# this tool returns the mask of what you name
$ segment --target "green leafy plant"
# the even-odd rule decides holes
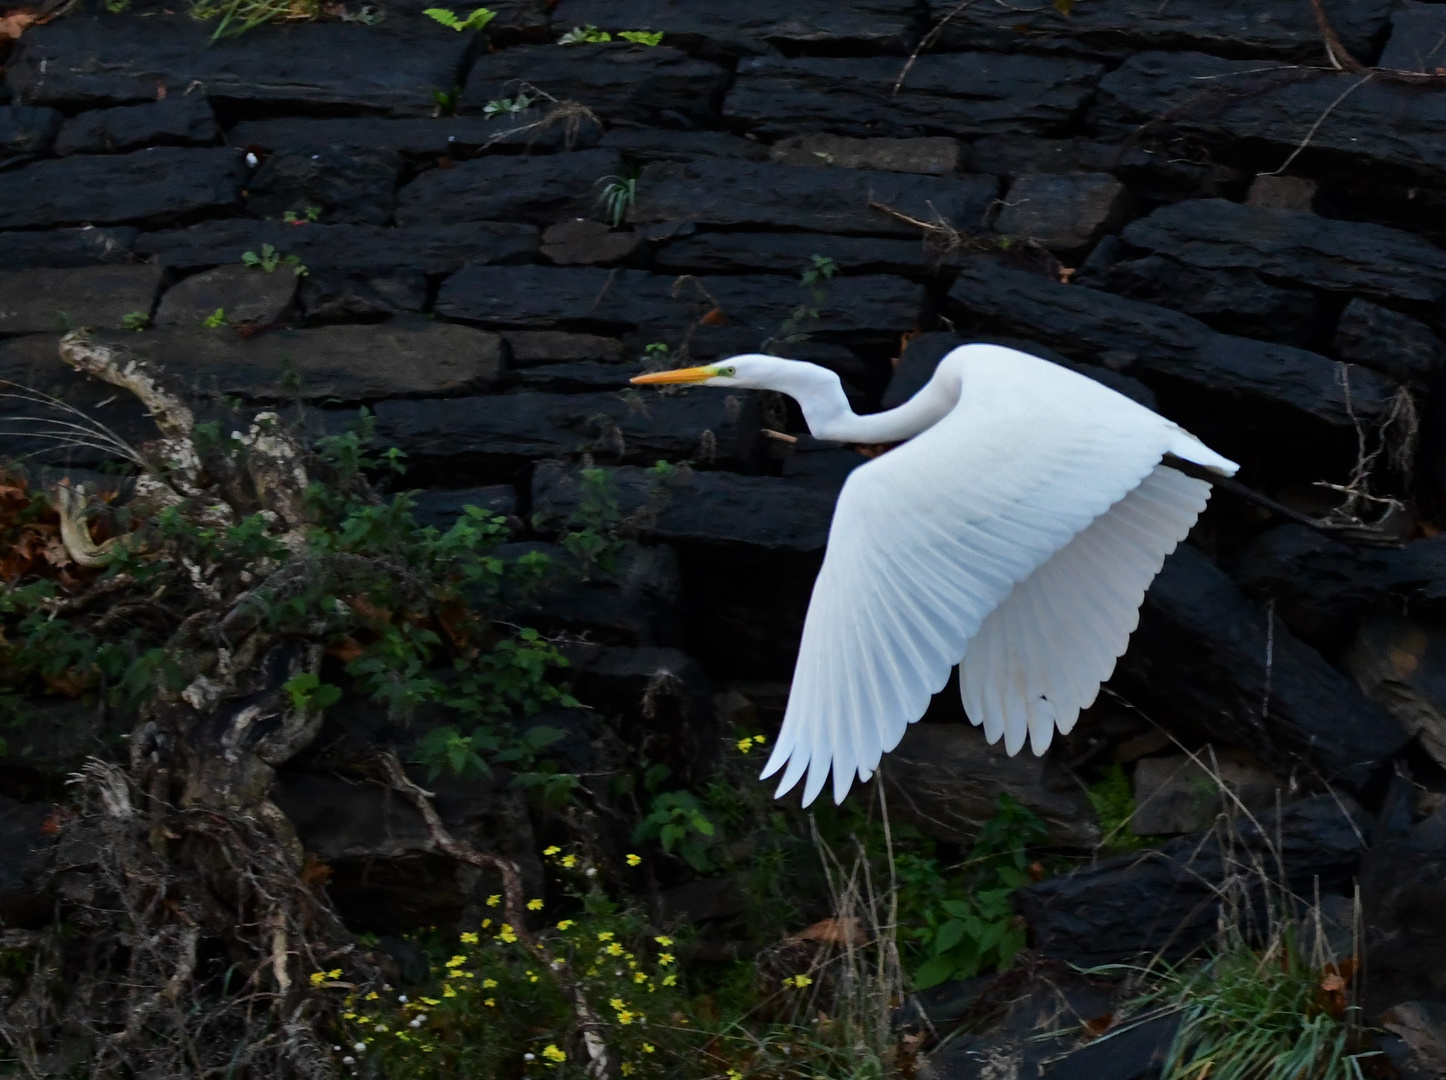
[[[1000,795],[994,817],[986,822],[962,865],[946,877],[935,860],[904,852],[895,859],[900,891],[900,923],[909,942],[915,986],[923,989],[951,979],[970,978],[985,971],[1003,970],[1026,943],[1024,927],[1007,900],[1012,892],[1033,880],[1027,848],[1045,837],[1045,827],[1036,815],[1008,795]]]
[[[241,255],[243,265],[270,273],[274,272],[283,265],[291,268],[297,276],[305,276],[308,272],[307,267],[301,263],[299,257],[293,254],[282,256],[272,244],[264,243],[260,254],[248,250]]]
[[[1136,809],[1132,786],[1121,765],[1116,762],[1107,767],[1102,777],[1087,790],[1088,797],[1096,812],[1102,837],[1102,845],[1108,850],[1124,852],[1142,849],[1150,845],[1148,839],[1134,834],[1130,828]]]
[[[228,321],[224,308],[217,308],[214,312],[203,320],[203,325],[207,328],[214,329],[226,326]]]
[[[662,792],[654,796],[647,814],[633,831],[633,842],[657,840],[665,852],[676,855],[699,873],[714,869],[709,853],[710,842],[715,836],[715,827],[705,814],[701,803],[695,795],[685,790]]]
[[[497,116],[514,114],[525,110],[532,105],[533,99],[524,93],[520,93],[514,98],[505,98],[490,100],[484,106],[482,111],[485,117],[490,118]]]
[[[602,207],[606,221],[615,227],[623,223],[635,200],[637,183],[639,172],[635,169],[628,169],[622,176],[612,175],[603,177],[598,183],[602,188],[598,201]]]
[[[210,40],[211,44],[225,37],[237,36],[268,22],[315,18],[320,12],[319,0],[194,0],[189,11],[193,17],[204,20],[219,19],[219,23]]]
[[[150,317],[148,313],[140,311],[133,311],[122,317],[120,324],[122,330],[137,332],[143,331],[150,325]]]
[[[342,696],[342,688],[323,682],[317,674],[310,672],[304,672],[287,681],[282,688],[288,695],[294,707],[298,709],[324,710],[339,701]]]
[[[611,41],[611,34],[600,30],[595,26],[590,24],[583,27],[575,27],[561,36],[556,42],[560,45],[568,45],[588,43],[601,43]]]
[[[460,86],[455,86],[450,90],[432,89],[432,96],[441,115],[455,115],[462,89]]]
[[[637,44],[648,46],[657,46],[663,38],[663,32],[631,31],[622,31],[617,36],[622,39]]]
[[[471,30],[476,31],[483,30],[496,16],[496,12],[484,7],[478,7],[465,18],[459,18],[451,9],[435,8],[424,9],[423,13],[438,22],[459,32]]]
[[[283,222],[294,225],[301,225],[318,222],[324,210],[321,206],[309,205],[300,211],[293,209],[285,210],[282,215]]]

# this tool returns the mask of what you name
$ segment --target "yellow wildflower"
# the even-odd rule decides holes
[[[673,954],[665,952],[659,955],[658,961],[660,965],[666,966],[675,962],[675,958]]]
[[[487,978],[482,981],[482,988],[487,989],[496,988],[499,984],[495,979]]]
[[[760,734],[753,736],[753,742],[759,746],[766,744],[767,740],[765,736]]]
[[[745,737],[737,741],[736,747],[741,753],[745,754],[749,753],[753,746],[752,738]]]
[[[530,982],[535,983],[539,981],[539,975],[535,974],[530,974],[529,979]]]
[[[551,845],[543,850],[543,856],[550,857],[556,855],[562,850],[558,845]]]
[[[514,943],[518,940],[517,936],[509,924],[503,923],[497,937],[497,939],[509,944]]]
[[[476,944],[480,941],[477,933],[468,931],[470,932],[463,932],[460,936],[460,942],[464,944]]]
[[[602,931],[597,934],[597,940],[602,941],[609,941],[616,935],[610,931]]]
[[[444,984],[443,989],[443,998],[455,998],[457,994],[456,990],[449,984]]]
[[[486,902],[486,906],[495,907],[499,906],[501,902],[501,898],[500,894],[493,894],[488,896]]]
[[[800,974],[794,976],[790,979],[785,978],[784,982],[792,985],[800,989],[811,985],[813,981],[809,976]]]
[[[620,1024],[625,1026],[630,1025],[634,1022],[635,1016],[633,1013],[627,1010],[622,1010],[617,1013],[617,1020]]]
[[[651,1044],[644,1042],[640,1048],[646,1053],[651,1053],[655,1052],[655,1047]]]
[[[490,928],[492,924],[492,920],[489,918],[485,918],[482,920],[481,927],[484,929]]]
[[[540,1052],[544,1058],[557,1063],[561,1063],[566,1061],[567,1055],[554,1044],[550,1044]]]
[[[610,1006],[617,1010],[621,1010],[626,1007],[626,1003],[620,997],[615,997],[609,1001]]]
[[[624,856],[628,866],[635,867],[641,864],[642,860],[640,856],[636,854],[630,853]]]
[[[647,981],[647,975],[643,972],[634,972],[634,982],[640,984]]]
[[[322,983],[326,980],[326,975],[322,972],[318,971],[313,973],[309,976],[310,984],[314,987],[320,987]]]
[[[484,1000],[484,1005],[488,1007],[495,1007],[495,998],[489,998]]]
[[[325,973],[327,978],[332,980],[339,979],[343,973],[341,969],[333,969]]]
[[[671,987],[676,985],[677,979],[677,975],[674,973],[669,973],[663,978],[662,983],[665,987]]]
[[[419,1000],[424,1004],[434,1007],[441,1002],[437,999],[426,997],[421,997]]]
[[[575,924],[574,920],[568,919],[563,919],[556,924],[558,930],[562,931],[566,931]]]
[[[631,1075],[635,1070],[635,1066],[630,1062],[622,1062],[620,1069],[622,1075],[627,1076]]]
[[[366,995],[364,1000],[379,1000],[379,994],[373,990]]]
[[[608,954],[614,956],[621,956],[623,953],[623,949],[621,945],[615,941],[606,946],[604,951]]]
[[[457,968],[466,963],[467,958],[463,955],[454,955],[445,962],[445,966],[450,969]]]
[[[575,867],[577,862],[577,856],[569,854],[562,857],[560,861],[562,866],[569,869]]]
[[[528,901],[526,905],[527,909],[535,911],[542,910],[543,906],[543,900],[535,898]]]
[[[664,936],[656,936],[654,941],[665,948],[672,946],[675,942],[670,937]]]
[[[743,1074],[733,1067],[727,1070],[726,1077],[727,1075],[728,1080],[743,1080]]]

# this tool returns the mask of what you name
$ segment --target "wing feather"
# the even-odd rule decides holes
[[[1047,725],[1032,710],[1028,725],[1031,746],[1037,754],[1048,748],[1056,727],[1065,734],[1072,729],[1081,709],[1093,703],[1101,683],[1108,679],[1137,624],[1143,595],[1170,552],[1183,540],[1209,498],[1210,485],[1160,464],[1136,487],[1017,586],[990,615],[967,647],[961,666],[961,692],[966,712],[975,724],[982,724],[991,743],[1000,736],[971,685],[998,686],[1001,663],[1014,674],[1020,701],[1045,701],[1052,707],[1053,722]],[[1005,748],[1012,754],[1024,735],[1015,727],[1017,706],[1003,705]]]
[[[834,799],[842,800],[855,776],[868,777],[947,681],[951,667],[963,657],[981,669],[964,687],[966,709],[983,723],[992,741],[1004,736],[1012,753],[1031,737],[1038,749],[1059,724],[1072,724],[1079,707],[1065,704],[1095,692],[1106,646],[1093,645],[1056,678],[1051,660],[1069,654],[1077,632],[1116,630],[1139,604],[1132,586],[1149,554],[1148,527],[1112,544],[1086,543],[1077,556],[1100,580],[1062,598],[1043,588],[996,620],[999,629],[970,644],[1010,595],[1142,483],[1182,432],[1130,400],[1064,368],[996,346],[969,346],[945,359],[936,378],[957,379],[958,404],[923,434],[852,472],[841,493],[805,625],[784,725],[763,776],[781,771],[780,796],[806,776],[804,803],[813,801],[832,769]],[[1074,575],[1051,571],[1038,580],[1071,583]],[[1046,667],[1051,673],[1043,684],[1028,675]]]

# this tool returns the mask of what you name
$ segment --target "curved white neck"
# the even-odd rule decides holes
[[[821,440],[863,444],[877,444],[903,441],[931,427],[946,415],[958,401],[958,387],[936,377],[904,404],[879,413],[860,415],[852,411],[837,374],[825,369],[808,364],[807,385],[794,388],[778,387],[799,402],[812,435]]]

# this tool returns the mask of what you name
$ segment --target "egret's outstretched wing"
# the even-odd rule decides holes
[[[958,392],[958,402],[945,418],[906,444],[854,471],[839,497],[825,558],[809,607],[785,721],[764,777],[787,765],[777,793],[790,790],[807,771],[804,804],[815,799],[832,767],[835,799],[841,801],[856,774],[865,780],[940,689],[991,612],[1055,553],[1138,486],[1184,433],[1148,410],[1068,369],[1003,348],[977,346],[959,350],[940,365],[934,392]],[[999,642],[1016,667],[1028,663],[1040,646],[1024,640]]]
[[[1108,679],[1136,627],[1143,596],[1168,555],[1188,533],[1208,500],[1211,485],[1160,464],[1138,485],[1037,568],[990,613],[968,646],[960,665],[960,687],[966,713],[992,743],[1003,737],[1008,754],[1020,751],[1027,735],[1036,755],[1046,752],[1056,728],[1066,734],[1073,728],[1080,710],[1093,704],[1101,683]]]

